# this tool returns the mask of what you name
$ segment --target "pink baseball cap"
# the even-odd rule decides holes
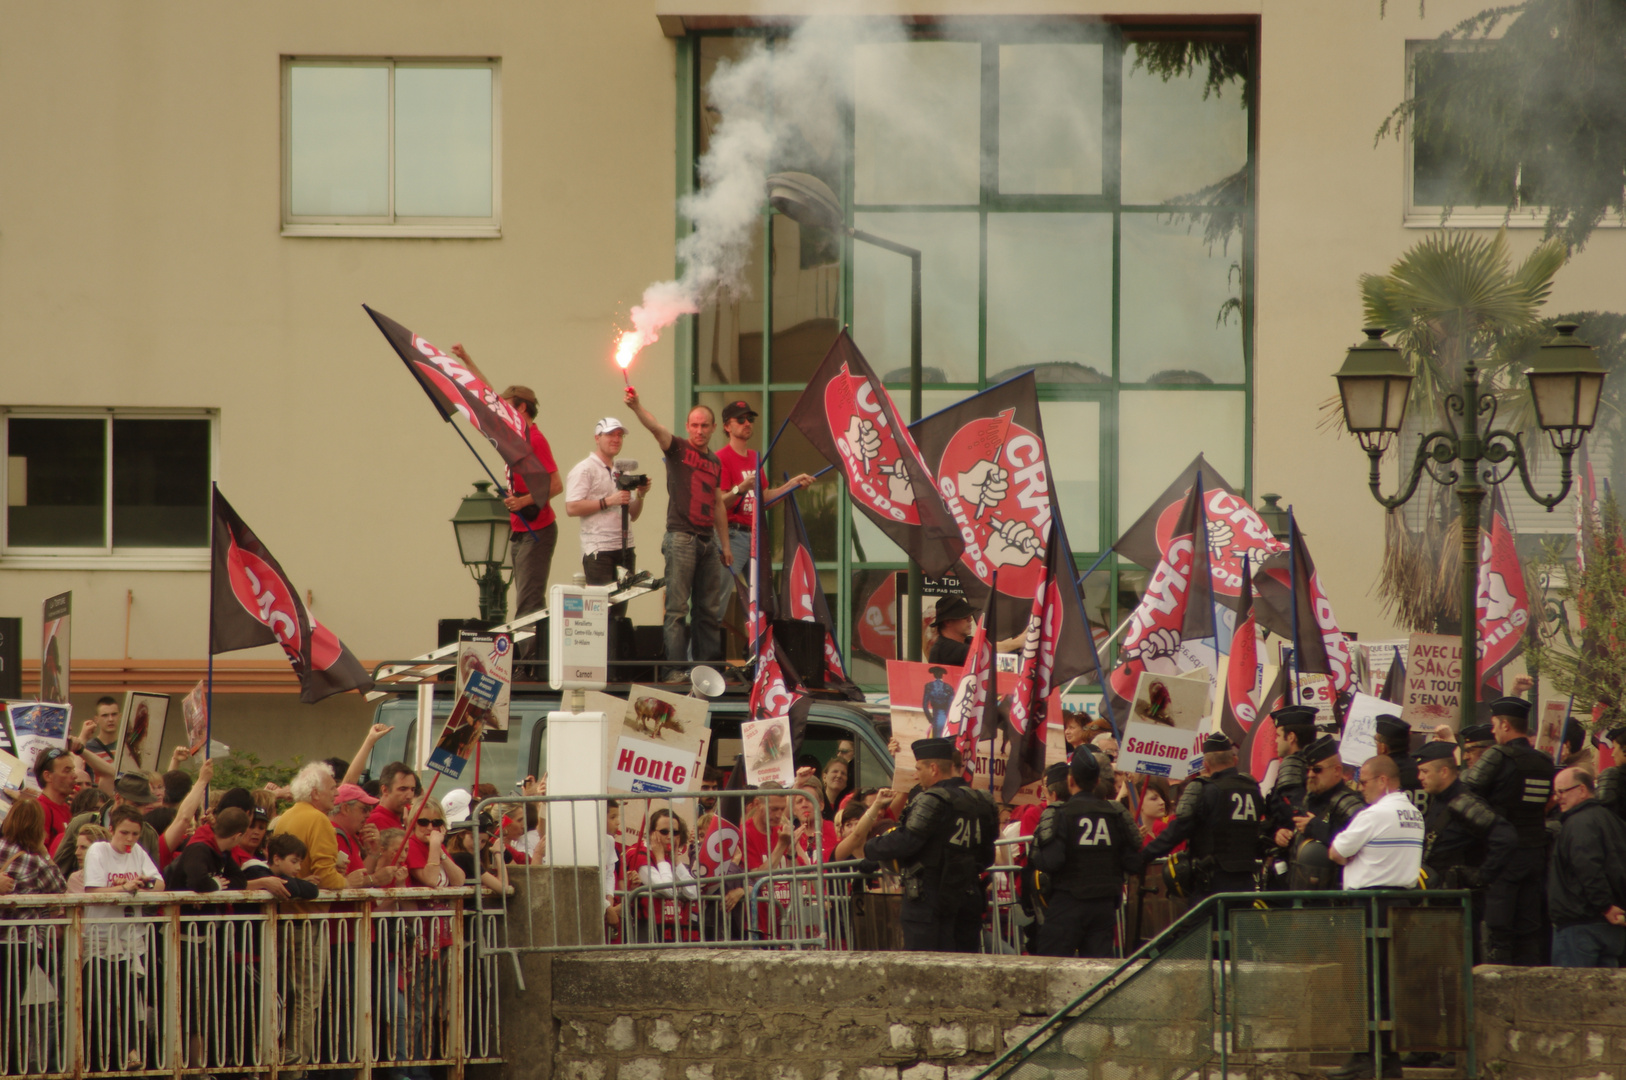
[[[370,796],[358,785],[346,783],[339,786],[335,794],[334,801],[335,805],[355,801],[359,801],[366,805],[374,805],[380,802],[377,798]]]

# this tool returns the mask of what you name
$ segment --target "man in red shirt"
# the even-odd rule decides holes
[[[71,803],[77,787],[78,759],[66,750],[53,747],[43,750],[36,759],[35,775],[41,789],[39,802],[45,813],[45,844],[48,851],[54,854],[72,818]]]
[[[356,784],[341,784],[336,790],[333,809],[329,812],[329,819],[334,824],[337,848],[343,864],[339,868],[344,874],[364,866],[365,851],[362,836],[369,824],[369,809],[381,801],[368,795]]]
[[[749,446],[758,413],[745,400],[735,400],[722,409],[723,426],[728,442],[716,455],[722,467],[719,482],[727,509],[728,537],[734,571],[744,576],[748,570],[750,534],[754,502],[754,480],[758,467],[758,452]],[[816,478],[803,472],[778,486],[766,489],[762,495],[768,503],[793,487],[808,487]],[[724,574],[717,596],[718,620],[724,621],[728,606],[736,591],[732,576]]]
[[[401,762],[392,762],[385,766],[381,774],[379,803],[366,818],[366,823],[374,826],[380,833],[389,829],[406,829],[404,810],[412,803],[418,789],[418,778],[411,768]]]
[[[503,391],[502,398],[532,421],[528,426],[526,436],[541,465],[549,474],[549,491],[541,497],[530,491],[521,476],[509,469],[510,494],[503,503],[510,512],[511,528],[510,540],[515,591],[514,617],[545,609],[547,605],[547,591],[552,559],[557,544],[558,526],[550,500],[563,491],[563,483],[548,442],[534,422],[538,412],[536,393],[528,387],[513,384]],[[534,637],[519,644],[516,650],[517,659],[533,658],[538,639]]]

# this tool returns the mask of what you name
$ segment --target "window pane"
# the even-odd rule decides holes
[[[772,228],[774,257],[773,306],[774,333],[770,361],[772,382],[809,382],[828,352],[840,329],[840,242],[836,233],[815,227],[804,227],[785,215],[775,215]]]
[[[1053,487],[1060,505],[1069,541],[1076,555],[1099,550],[1102,543],[1100,535],[1100,403],[1095,401],[1043,401],[1039,406],[1044,427],[1047,458]]]
[[[1244,484],[1245,393],[1240,392],[1206,391],[1125,391],[1119,394],[1119,522],[1124,528],[1133,523],[1169,485],[1199,452],[1204,454],[1209,464],[1237,490]]]
[[[860,204],[976,204],[980,191],[981,45],[943,41],[860,45],[855,54],[855,201]]]
[[[1466,156],[1461,139],[1434,130],[1425,111],[1413,129],[1429,131],[1429,136],[1415,139],[1413,149],[1414,182],[1413,203],[1420,206],[1504,207],[1513,202],[1513,170],[1503,177],[1489,178],[1476,183],[1466,174]],[[1475,50],[1449,51],[1421,49],[1414,59],[1414,98],[1424,103],[1447,88],[1471,79],[1486,64],[1484,55]],[[1459,90],[1455,97],[1465,96]]]
[[[990,373],[1023,366],[1055,363],[1078,365],[1091,369],[1098,378],[1111,378],[1112,219],[1110,214],[989,214],[987,228],[987,368]]]
[[[1098,44],[1028,44],[999,46],[999,191],[1008,194],[1092,195],[1101,193],[1102,46]]]
[[[748,252],[741,278],[745,288],[738,294],[721,293],[696,316],[696,381],[701,384],[759,383],[763,376],[763,305],[761,300],[763,275],[762,247],[763,228],[759,223],[752,228]]]
[[[1135,66],[1136,51],[1132,46],[1124,54],[1121,169],[1121,201],[1127,204],[1156,204],[1196,193],[1240,171],[1246,164],[1247,113],[1241,104],[1241,87],[1233,82],[1205,99],[1206,65],[1199,65],[1193,74],[1169,79]]]
[[[809,536],[815,559],[822,562],[834,562],[837,558],[838,502],[846,496],[840,485],[839,473],[832,469],[808,489],[796,489],[796,502]],[[805,473],[816,475],[829,464],[794,424],[785,426],[767,463],[765,487],[778,486],[789,476]],[[774,433],[767,430],[770,424],[776,432],[802,392],[798,391],[777,391],[770,395],[772,416],[759,419],[760,437],[771,439]],[[783,514],[788,502],[781,501],[767,510],[771,535],[771,558],[777,563],[782,552]]]
[[[397,216],[490,218],[492,214],[492,70],[484,67],[438,68],[397,65],[395,73],[395,212]]]
[[[113,468],[113,543],[115,547],[206,547],[209,541],[210,468],[210,422],[204,419],[119,419],[114,421]]]
[[[1121,218],[1121,277],[1120,378],[1126,382],[1242,382],[1244,373],[1240,316],[1228,306],[1240,297],[1239,252],[1206,245],[1200,228],[1158,214],[1125,214]]]
[[[7,517],[9,545],[20,547],[104,547],[106,422],[98,419],[38,419],[10,418],[8,426]]]
[[[292,66],[291,70],[291,212],[300,216],[385,216],[389,214],[388,69],[382,66]]]
[[[973,213],[867,213],[854,216],[857,228],[922,251],[922,360],[926,382],[977,380],[980,239],[978,216]],[[853,244],[853,323],[855,340],[875,370],[889,382],[906,380],[910,351],[910,261],[904,256],[855,240]]]

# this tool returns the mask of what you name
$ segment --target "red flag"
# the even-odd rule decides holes
[[[749,698],[749,715],[751,719],[762,719],[788,715],[790,707],[801,695],[789,689],[782,665],[784,661],[774,641],[772,626],[768,625],[760,640],[755,675]]]
[[[297,591],[271,553],[235,512],[216,487],[213,492],[213,512],[210,620],[210,655],[270,644],[281,645],[301,683],[301,702],[313,703],[346,690],[370,691],[374,686],[364,667],[334,634],[311,617]]]
[[[1290,542],[1290,552],[1271,556],[1262,573],[1255,576],[1258,593],[1255,601],[1261,624],[1293,640],[1295,666],[1299,672],[1327,674],[1336,694],[1341,695],[1353,690],[1353,670],[1348,639],[1343,635],[1302,536],[1295,527]]]
[[[1276,761],[1276,728],[1270,713],[1286,703],[1289,695],[1288,668],[1279,668],[1275,679],[1261,700],[1257,712],[1258,719],[1247,732],[1240,746],[1239,759],[1242,769],[1257,780],[1263,780],[1271,762]]]
[[[939,576],[952,570],[964,546],[961,533],[933,482],[933,477],[880,380],[843,329],[788,416],[828,461],[844,470],[852,503],[912,558],[927,574]]]
[[[1481,534],[1477,609],[1478,631],[1478,668],[1480,684],[1487,683],[1521,652],[1525,633],[1530,623],[1530,606],[1526,581],[1499,487],[1494,488],[1488,527]]]
[[[1257,688],[1258,671],[1256,618],[1253,610],[1251,581],[1246,570],[1248,562],[1244,559],[1244,595],[1246,616],[1234,631],[1227,665],[1226,694],[1221,717],[1221,730],[1238,743],[1253,726],[1258,715],[1252,694]]]
[[[511,470],[519,475],[530,492],[545,493],[550,490],[551,474],[539,460],[529,440],[529,419],[501,398],[479,375],[432,344],[377,311],[363,305],[446,422],[451,422],[451,414],[458,411],[494,447]]]
[[[1110,676],[1107,691],[1114,696],[1113,714],[1127,718],[1140,676],[1145,670],[1172,675],[1190,671],[1195,666],[1179,651],[1186,638],[1187,622],[1198,613],[1191,610],[1194,585],[1208,578],[1196,532],[1203,518],[1198,489],[1195,485],[1189,491],[1175,525],[1166,556],[1157,565],[1138,606],[1131,615],[1120,653],[1120,663]],[[1207,627],[1211,614],[1204,612],[1200,621]]]
[[[976,744],[980,739],[992,739],[998,728],[998,698],[995,653],[991,609],[980,617],[968,646],[967,663],[949,708],[943,735],[954,737],[964,763],[968,781],[971,777],[976,757]]]
[[[835,628],[815,565],[810,542],[793,492],[786,497],[787,507],[784,520],[783,557],[780,594],[778,600],[778,617],[819,623],[824,629],[824,675],[827,688],[842,690],[850,700],[863,701],[862,692],[847,677],[835,632]]]

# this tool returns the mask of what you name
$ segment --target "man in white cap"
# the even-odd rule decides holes
[[[633,554],[630,535],[623,535],[621,507],[627,507],[629,525],[641,515],[649,485],[647,479],[635,492],[618,487],[615,460],[623,445],[625,427],[617,418],[607,417],[596,421],[593,432],[596,449],[570,471],[565,485],[566,515],[581,519],[582,560],[587,585],[608,585],[616,583],[616,566],[633,567]]]

